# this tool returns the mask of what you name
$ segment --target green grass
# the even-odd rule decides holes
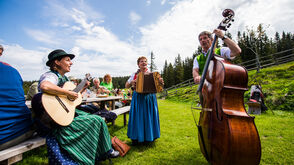
[[[265,103],[269,109],[276,110],[287,110],[285,111],[293,110],[294,104],[294,62],[290,62],[285,64],[261,69],[259,74],[254,70],[248,72],[248,91],[245,92],[244,97],[244,102],[246,103],[250,96],[250,89],[251,85],[256,84],[261,84],[263,92],[265,96]],[[198,85],[194,85],[186,87],[175,89],[168,91],[170,93],[174,93],[171,95],[167,95],[166,99],[177,101],[186,102],[192,103],[194,100],[199,100],[199,96],[195,96],[196,90],[197,92]]]
[[[294,164],[294,158],[293,160],[294,152],[294,115],[293,111],[289,112],[281,111],[274,111],[274,114],[271,112],[264,113],[260,115],[256,116],[255,122],[260,136],[262,149],[262,155],[261,164]]]
[[[161,133],[161,137],[152,144],[145,145],[131,146],[131,149],[126,156],[113,159],[113,164],[137,164],[178,164],[208,164],[200,150],[197,137],[198,132],[193,117],[193,113],[199,118],[199,111],[195,111],[191,112],[191,103],[178,102],[167,100],[158,100],[159,106]],[[294,164],[294,111],[274,111],[273,115],[271,111],[268,111],[260,115],[255,115],[255,122],[260,135],[262,150],[262,156],[260,164],[264,165],[269,164]],[[24,160],[18,164],[47,164],[46,147],[41,148],[25,153]],[[109,130],[112,136],[116,136],[123,141],[126,141],[127,144],[131,145],[131,141],[127,137],[127,126],[123,126],[123,117],[122,115],[117,118],[115,127],[109,124]],[[110,164],[106,161],[99,164]]]
[[[248,86],[251,86],[253,84],[261,84],[263,89],[264,94],[266,98],[265,102],[271,109],[278,110],[293,110],[294,104],[294,62],[290,62],[285,64],[267,68],[262,69],[260,73],[256,73],[256,71],[250,71],[248,75],[249,75],[249,82]],[[247,92],[245,96],[249,96],[249,92]]]

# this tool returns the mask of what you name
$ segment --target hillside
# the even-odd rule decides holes
[[[258,73],[254,70],[248,72],[248,89],[250,89],[250,86],[254,84],[261,84],[263,92],[265,96],[265,103],[269,109],[274,110],[293,110],[294,104],[294,62],[284,64],[280,65],[266,68],[260,70],[260,73]],[[168,91],[168,95],[166,99],[177,101],[195,103],[195,104],[199,101],[199,97],[195,94],[198,87],[198,85],[189,86]],[[247,102],[251,91],[247,91],[244,95],[244,102]]]

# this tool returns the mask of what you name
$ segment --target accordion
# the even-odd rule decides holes
[[[159,82],[160,77],[161,77],[159,73],[157,72],[153,72],[145,74],[143,72],[139,72],[137,75],[136,90],[137,93],[157,93],[163,91],[163,87]]]

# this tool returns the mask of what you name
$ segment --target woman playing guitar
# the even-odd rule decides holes
[[[58,146],[62,148],[62,152],[69,156],[73,161],[79,164],[94,164],[100,158],[105,155],[107,155],[112,158],[119,156],[119,152],[112,150],[110,137],[107,126],[103,119],[96,115],[91,115],[85,112],[83,112],[75,108],[81,101],[81,94],[78,92],[85,87],[86,81],[84,81],[74,89],[70,88],[73,84],[69,82],[67,76],[66,78],[65,73],[69,72],[72,65],[72,60],[76,55],[66,53],[65,51],[59,49],[51,52],[48,56],[48,60],[46,64],[51,70],[41,75],[39,82],[39,88],[42,94],[37,94],[32,101],[32,107],[37,113],[37,117],[43,114],[48,114],[52,120],[56,123],[54,127],[49,130],[51,131],[47,138],[54,137],[58,143]],[[55,164],[54,161],[61,161],[59,160],[54,160],[54,158],[48,151],[50,163]],[[50,143],[47,142],[48,148],[50,148]],[[43,121],[39,122],[42,124]]]

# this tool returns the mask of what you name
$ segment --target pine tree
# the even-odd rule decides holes
[[[183,63],[184,77],[183,79],[184,81],[192,78],[193,61],[193,58],[191,58],[187,57]]]
[[[276,48],[277,52],[280,52],[282,50],[282,46],[280,36],[278,32],[275,33],[275,38]]]
[[[175,85],[174,73],[174,69],[171,63],[170,63],[167,70],[167,81],[164,83],[166,83],[166,87],[172,87],[170,86]]]
[[[155,59],[155,57],[152,51],[151,52],[151,57],[150,70],[152,72],[156,70],[157,70],[157,68],[154,61]]]
[[[162,76],[162,77],[164,81],[167,82],[168,76],[168,64],[166,59],[165,62],[163,69]],[[167,85],[165,82],[165,86],[167,86]]]
[[[175,70],[174,72],[175,76],[175,84],[177,84],[183,81],[184,75],[184,70],[183,68],[180,54],[179,53],[176,59],[175,57],[174,69],[175,67],[174,71]]]

